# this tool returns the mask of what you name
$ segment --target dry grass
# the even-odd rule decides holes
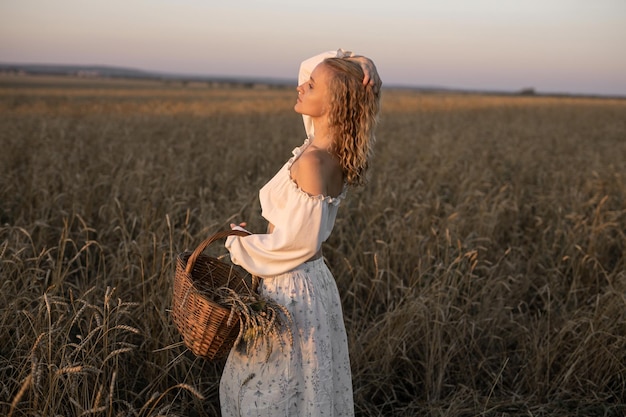
[[[626,409],[626,101],[597,99],[460,95],[421,95],[413,92],[385,91],[382,122],[369,186],[349,193],[325,252],[343,295],[344,314],[349,333],[358,416],[623,416]],[[56,80],[34,83],[3,79],[0,83],[0,275],[0,414],[15,416],[218,416],[218,388],[221,364],[194,359],[180,343],[168,312],[175,256],[234,220],[247,220],[252,230],[262,230],[255,193],[303,138],[299,117],[291,112],[294,96],[291,90],[224,90],[159,84],[76,82],[58,87]]]

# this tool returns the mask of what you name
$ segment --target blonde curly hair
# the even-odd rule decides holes
[[[374,131],[377,124],[380,108],[380,96],[372,87],[363,85],[364,72],[359,63],[348,58],[327,58],[323,62],[333,73],[329,85],[330,98],[329,119],[329,125],[334,138],[334,142],[331,150],[338,156],[348,185],[363,185],[366,181],[366,175],[373,146],[375,140]]]

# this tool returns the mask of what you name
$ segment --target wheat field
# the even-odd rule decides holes
[[[425,94],[414,91],[383,89],[383,112],[368,186],[352,190],[340,210],[334,232],[323,250],[341,291],[350,348],[357,416],[626,416],[626,99],[463,94]],[[0,416],[219,416],[218,387],[222,363],[197,359],[183,347],[169,314],[175,256],[235,221],[247,221],[252,231],[264,231],[256,193],[304,138],[300,117],[292,111],[295,90],[287,88],[221,88],[150,81],[92,80],[1,76],[0,85]]]

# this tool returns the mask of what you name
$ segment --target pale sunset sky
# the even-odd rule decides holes
[[[53,0],[0,0],[0,63],[27,63],[105,65],[168,73],[213,76],[295,79],[300,61],[319,52],[341,47],[372,57],[386,86],[437,87],[495,91],[516,91],[530,86],[541,93],[594,94],[626,96],[626,0],[267,0]]]

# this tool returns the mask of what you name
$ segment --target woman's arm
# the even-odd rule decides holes
[[[252,274],[265,278],[269,278],[291,270],[309,259],[318,251],[328,234],[324,227],[328,222],[329,211],[328,204],[319,199],[310,197],[301,191],[292,191],[294,198],[287,201],[284,209],[285,217],[273,229],[272,233],[264,234],[253,234],[245,237],[229,236],[226,240],[225,246],[229,252],[233,263],[241,266]]]

